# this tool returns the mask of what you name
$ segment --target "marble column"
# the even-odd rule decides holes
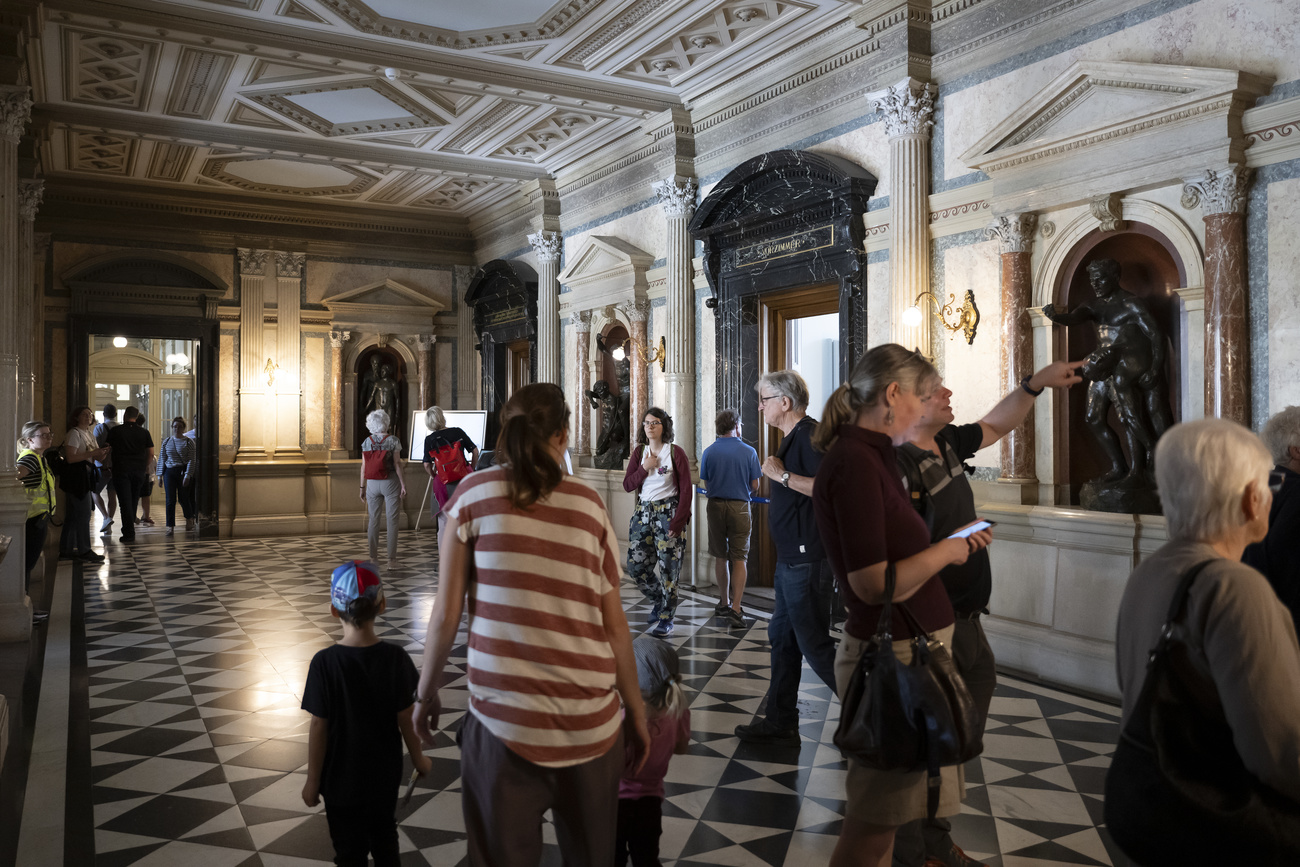
[[[465,293],[469,280],[465,279],[465,287],[457,279],[456,300],[457,328],[456,345],[456,391],[455,408],[460,410],[483,409],[483,405],[478,400],[479,384],[481,379],[480,368],[481,359],[476,346],[478,340],[474,320],[474,310],[465,302]],[[468,270],[457,269],[456,276],[473,274]]]
[[[266,444],[266,417],[274,408],[267,405],[267,358],[264,354],[265,338],[265,288],[266,268],[269,251],[239,248],[240,294],[240,311],[239,448],[235,461],[264,460]]]
[[[562,236],[557,232],[540,231],[527,236],[528,241],[537,256],[539,265],[538,272],[537,381],[558,384],[561,379],[560,349],[559,288],[558,276],[563,243]]]
[[[673,419],[676,445],[680,445],[693,462],[698,460],[695,444],[696,413],[695,408],[696,371],[697,367],[695,323],[696,302],[692,258],[693,244],[687,227],[696,205],[697,183],[693,178],[675,178],[656,183],[653,189],[667,217],[666,253],[667,265],[667,357],[665,367],[666,409]],[[639,366],[644,381],[645,365],[641,358],[641,364],[633,366],[634,375]],[[643,327],[639,339],[647,346]]]
[[[649,405],[647,373],[648,363],[640,348],[647,346],[647,327],[651,306],[648,299],[640,299],[623,305],[618,308],[628,319],[631,342],[629,355],[630,363],[629,380],[630,398],[629,449],[635,449],[637,431]],[[674,442],[685,450],[687,446],[683,443],[685,426],[682,421],[682,416],[668,408],[674,424]],[[694,452],[688,450],[687,454],[694,458]],[[672,384],[669,388],[670,399],[672,394]]]
[[[15,349],[19,355],[17,421],[19,425],[34,417],[35,379],[34,361],[36,357],[31,350],[34,342],[30,337],[40,317],[39,299],[34,288],[34,221],[43,197],[44,180],[31,179],[19,181],[19,210],[20,218],[17,269],[17,298],[18,312]]]
[[[929,211],[930,175],[930,146],[934,97],[928,84],[907,77],[874,100],[874,109],[883,115],[890,148],[890,173],[889,177],[890,219],[889,269],[891,285],[891,332],[895,341],[908,348],[916,347],[928,356],[932,355],[931,338],[932,310],[928,304],[922,307],[924,314],[920,326],[908,326],[903,323],[903,312],[915,303],[918,293],[931,290]]]
[[[304,253],[276,252],[277,293],[276,363],[280,366],[274,382],[277,418],[275,455],[287,457],[301,456],[301,290],[306,257]]]
[[[329,447],[331,451],[331,457],[346,457],[344,441],[344,423],[345,419],[344,392],[343,348],[352,335],[349,331],[330,330],[329,337],[331,352],[331,410]]]
[[[1001,293],[1000,372],[1002,393],[1008,393],[1017,388],[1024,377],[1033,373],[1033,348],[1032,331],[1028,309],[1031,303],[1032,275],[1030,259],[1037,218],[1032,212],[998,217],[986,230],[987,238],[1001,241]],[[1027,418],[1023,423],[1001,440],[1001,480],[1024,483],[1036,482],[1034,431],[1033,418]]]
[[[1205,250],[1204,337],[1204,409],[1206,416],[1227,418],[1249,426],[1251,404],[1249,323],[1247,317],[1247,279],[1245,255],[1245,216],[1246,194],[1254,170],[1234,165],[1220,170],[1211,170],[1184,186],[1183,204],[1190,208],[1200,203],[1206,228]]]
[[[26,341],[28,335],[19,333],[18,315],[21,305],[19,287],[19,256],[20,221],[17,147],[29,119],[32,104],[27,87],[0,86],[0,429],[11,444],[23,419],[18,419],[18,366],[23,352],[19,344]],[[10,537],[8,552],[0,560],[0,641],[26,640],[31,630],[31,605],[26,592],[25,559],[25,525],[27,500],[16,478],[15,462],[16,454],[12,444],[0,449],[0,535]]]
[[[590,446],[591,408],[587,393],[591,388],[591,377],[589,366],[591,319],[591,311],[570,313],[570,322],[575,329],[577,392],[573,403],[574,411],[574,420],[575,456],[583,456],[590,454]]]
[[[417,364],[419,383],[419,409],[426,410],[435,404],[434,363],[434,347],[437,339],[436,335],[426,334],[418,334],[415,338],[416,346],[418,351]]]

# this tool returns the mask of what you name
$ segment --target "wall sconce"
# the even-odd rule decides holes
[[[928,297],[945,328],[953,332],[962,330],[969,346],[973,343],[980,317],[972,290],[967,290],[961,307],[954,311],[955,296],[950,295],[947,304],[940,307],[937,297],[930,291],[921,292],[916,297],[914,305],[906,309],[903,314],[903,323],[910,327],[916,327],[922,323],[923,311],[917,305],[923,297]],[[957,322],[950,323],[947,318],[957,314]]]
[[[666,368],[666,338],[661,336],[656,349],[652,354],[647,346],[630,337],[612,350],[611,355],[616,361],[622,361],[626,356],[625,346],[633,344],[644,358],[648,364],[657,362],[662,373]]]
[[[113,338],[112,343],[115,348],[125,348],[128,342],[126,337],[117,336]]]
[[[265,368],[265,372],[267,375],[267,387],[273,389],[276,375],[280,368],[269,356]]]

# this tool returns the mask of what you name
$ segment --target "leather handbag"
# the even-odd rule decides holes
[[[1187,645],[1175,635],[1191,584],[1212,559],[1195,566],[1184,576],[1173,597],[1158,642],[1151,652],[1143,687],[1120,738],[1106,777],[1104,811],[1107,830],[1123,852],[1141,866],[1250,864],[1254,867],[1276,867],[1300,865],[1300,805],[1268,787],[1243,765],[1216,689],[1204,674],[1195,675]]]
[[[898,605],[915,634],[911,664],[902,664],[894,654],[891,627],[896,574],[894,563],[886,566],[885,599],[876,633],[867,645],[846,688],[834,741],[843,754],[866,766],[882,770],[908,772],[927,770],[927,816],[934,818],[939,802],[941,767],[961,764],[982,753],[982,729],[975,704],[946,647],[923,630],[905,604]]]

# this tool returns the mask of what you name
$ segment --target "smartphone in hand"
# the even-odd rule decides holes
[[[969,526],[953,533],[947,538],[966,538],[975,533],[996,526],[996,521],[981,520]]]

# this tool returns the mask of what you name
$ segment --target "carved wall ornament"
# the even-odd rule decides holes
[[[990,241],[996,239],[1001,242],[1000,253],[1032,253],[1033,237],[1037,223],[1037,215],[1032,212],[998,216],[987,228],[985,234]]]
[[[688,178],[680,182],[671,179],[655,183],[653,189],[660,204],[664,207],[666,215],[670,217],[690,217],[695,209],[698,186],[696,180],[692,178]]]
[[[1040,224],[1040,233],[1044,239],[1049,239],[1053,237],[1056,231],[1057,227],[1053,221],[1045,220]]]
[[[590,334],[592,317],[592,311],[588,310],[571,312],[569,318],[570,323],[579,335]]]
[[[540,262],[558,262],[562,254],[563,242],[562,236],[557,232],[540,231],[527,235],[527,241],[537,255]]]
[[[66,33],[66,50],[71,69],[65,79],[66,98],[70,101],[135,109],[145,109],[154,78],[160,43],[69,29]]]
[[[891,137],[905,135],[929,135],[933,124],[934,97],[930,85],[907,80],[887,89],[884,95],[874,100],[874,109],[884,115],[887,135]]]
[[[306,257],[305,253],[277,252],[276,257],[277,273],[278,277],[297,278],[302,278]]]
[[[437,340],[437,336],[433,334],[416,334],[415,341],[417,347],[420,351],[425,352],[432,350]]]
[[[1248,188],[1254,173],[1254,169],[1232,165],[1222,170],[1207,170],[1203,176],[1185,183],[1181,203],[1184,208],[1191,209],[1201,205],[1204,216],[1244,213]]]
[[[1127,224],[1122,217],[1122,204],[1120,195],[1112,193],[1093,197],[1090,201],[1090,211],[1093,217],[1100,221],[1100,228],[1102,232],[1115,232],[1127,228]]]
[[[748,7],[739,9],[735,13],[737,19],[745,22],[749,22],[764,17],[762,9]]]
[[[17,145],[25,128],[29,121],[33,103],[30,97],[30,88],[24,86],[20,87],[0,87],[0,136],[10,143]]]
[[[331,331],[329,334],[329,341],[332,348],[337,349],[341,349],[351,338],[351,331]]]
[[[751,37],[761,30],[773,30],[785,21],[802,14],[806,11],[800,4],[769,2],[767,11],[754,6],[751,0],[725,0],[691,21],[619,71],[621,75],[638,76],[652,75],[666,76],[693,69],[702,61]]]
[[[387,348],[392,339],[392,335],[387,333],[379,333],[376,337],[377,345],[381,348]]]
[[[242,276],[264,276],[266,264],[270,251],[245,248],[237,248],[240,265],[240,272]]]
[[[22,219],[28,222],[34,222],[37,211],[43,200],[44,184],[44,179],[24,179],[19,181],[19,191],[18,210]]]

